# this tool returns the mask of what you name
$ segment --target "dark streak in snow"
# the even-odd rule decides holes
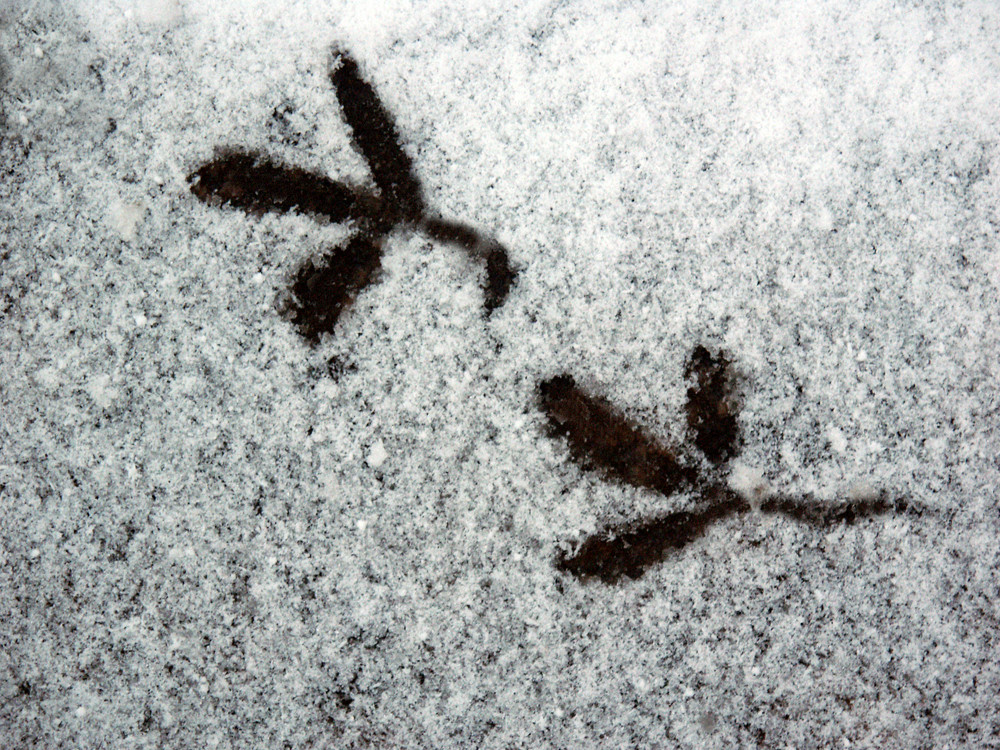
[[[540,383],[539,396],[541,408],[548,418],[550,433],[566,437],[573,460],[587,468],[596,468],[609,478],[619,480],[633,486],[652,489],[668,496],[697,480],[697,473],[693,468],[682,466],[674,453],[629,420],[607,400],[588,394],[578,387],[570,375],[561,375]]]

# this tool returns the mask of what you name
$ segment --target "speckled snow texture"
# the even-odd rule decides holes
[[[996,3],[605,2],[492,4],[299,2],[60,2],[0,0],[0,302],[0,745],[6,748],[1000,747],[1000,473],[1000,240],[1000,6]],[[554,570],[556,552],[602,526],[683,508],[691,499],[613,485],[571,463],[566,445],[547,436],[534,396],[537,382],[565,371],[669,443],[685,432],[683,365],[697,343],[727,352],[742,376],[744,446],[736,468],[780,491],[836,498],[864,487],[890,490],[935,510],[818,529],[778,517],[732,517],[634,582],[585,585]],[[325,76],[332,44],[350,49],[394,116],[432,208],[495,235],[523,271],[505,306],[484,320],[478,266],[460,251],[400,232],[388,238],[381,281],[364,292],[331,339],[310,350],[275,305],[299,264],[344,240],[349,229],[294,215],[254,217],[197,202],[183,178],[222,145],[251,149],[364,186],[369,181]]]

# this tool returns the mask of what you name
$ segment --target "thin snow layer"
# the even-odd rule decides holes
[[[440,3],[105,1],[101,3],[4,2],[0,4],[0,737],[3,747],[418,747],[1000,747],[1000,523],[1000,239],[1000,6],[994,3],[704,2]],[[886,492],[924,510],[817,527],[778,515],[734,515],[636,579],[609,586],[557,573],[554,557],[604,527],[686,508],[692,499],[616,485],[572,462],[566,445],[548,435],[534,392],[539,381],[566,372],[669,444],[684,439],[685,360],[697,344],[725,350],[740,374],[742,453],[728,472],[779,493],[829,500]],[[505,306],[483,319],[480,266],[461,251],[400,230],[388,238],[381,281],[363,292],[331,338],[310,349],[275,307],[299,264],[344,241],[351,229],[293,215],[250,216],[196,201],[184,179],[221,145],[252,149],[355,185],[371,182],[325,76],[332,44],[349,49],[395,119],[431,209],[473,225],[504,243],[521,274]]]

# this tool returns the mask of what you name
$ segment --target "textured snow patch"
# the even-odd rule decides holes
[[[998,722],[997,594],[999,296],[997,90],[1000,50],[997,3],[948,4],[945,14],[909,3],[737,4],[599,2],[475,4],[461,14],[441,1],[367,3],[0,0],[0,113],[0,603],[5,682],[0,725],[15,747],[186,746],[633,747],[875,746],[988,747]],[[431,207],[504,243],[521,275],[504,307],[482,316],[483,263],[407,229],[385,237],[382,277],[359,295],[333,335],[311,347],[274,308],[305,261],[335,250],[360,227],[319,222],[296,211],[253,214],[197,201],[184,177],[221,148],[248,150],[369,192],[374,185],[328,76],[331,44],[349,51],[393,119]],[[705,482],[770,513],[723,520],[698,543],[674,550],[638,580],[581,582],[554,567],[561,551],[607,527],[685,512],[691,497],[633,490],[572,462],[538,405],[538,382],[565,372],[671,444],[684,432],[685,356],[697,346],[723,347],[739,374],[741,455]],[[845,524],[847,501],[905,500],[908,508]]]
[[[758,468],[737,461],[732,464],[728,480],[729,487],[740,495],[755,507],[759,506],[760,502],[769,496],[772,490],[764,475],[763,471]]]
[[[133,242],[137,236],[137,229],[144,219],[146,208],[142,203],[118,203],[111,209],[110,222],[114,231],[126,242]]]

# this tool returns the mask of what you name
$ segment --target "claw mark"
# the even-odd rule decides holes
[[[556,561],[556,568],[585,580],[595,578],[612,585],[625,577],[635,579],[674,550],[678,550],[705,534],[711,525],[729,516],[752,511],[752,504],[725,486],[718,469],[704,470],[680,460],[681,452],[664,446],[627,419],[607,400],[583,392],[568,374],[543,381],[539,387],[539,404],[548,418],[550,434],[566,437],[572,459],[584,468],[600,470],[606,478],[669,495],[687,489],[694,494],[697,508],[613,527],[584,539],[572,554],[561,554]],[[729,360],[722,353],[714,357],[701,345],[694,350],[686,368],[686,376],[695,375],[696,385],[688,389],[687,417],[695,445],[717,466],[734,455],[739,447],[738,407],[733,390]],[[909,501],[882,496],[872,499],[823,503],[809,497],[772,496],[764,498],[757,507],[762,514],[779,514],[812,525],[827,525],[911,510],[919,516],[924,510]]]
[[[402,148],[396,127],[372,86],[360,76],[357,63],[346,51],[335,50],[329,75],[344,117],[352,132],[352,141],[369,166],[377,193],[357,188],[296,167],[284,166],[261,154],[237,149],[226,150],[188,175],[192,193],[205,203],[234,207],[258,216],[268,211],[284,213],[296,211],[324,221],[356,223],[360,235],[317,261],[307,261],[296,274],[289,293],[293,300],[282,309],[308,343],[316,345],[324,333],[333,333],[338,319],[365,287],[377,280],[385,236],[396,227],[408,227],[440,241],[459,246],[485,265],[484,308],[487,316],[503,304],[518,275],[501,243],[464,225],[427,215],[411,161]]]

